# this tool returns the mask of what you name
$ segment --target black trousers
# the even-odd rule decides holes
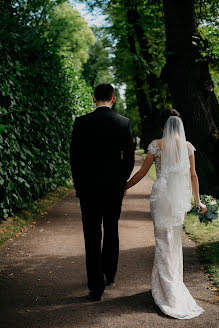
[[[113,280],[115,276],[117,269],[119,249],[118,221],[120,216],[122,203],[122,193],[108,193],[110,192],[99,195],[92,195],[92,197],[80,198],[85,243],[87,276],[88,280],[88,287],[90,290],[94,290],[102,294],[104,287],[104,273],[107,280]],[[102,222],[103,224],[103,242],[101,248],[102,234]]]

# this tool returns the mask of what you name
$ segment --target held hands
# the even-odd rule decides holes
[[[127,196],[127,183],[124,189],[123,198]]]

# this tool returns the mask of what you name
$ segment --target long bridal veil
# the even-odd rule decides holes
[[[190,171],[190,165],[186,140],[185,136],[184,127],[181,119],[175,116],[171,116],[167,121],[164,128],[161,155],[161,176],[164,181],[164,184],[166,188],[166,195],[170,205],[173,217],[181,218],[183,223],[185,213],[191,209],[191,201],[192,193]]]
[[[183,124],[180,118],[171,115],[167,121],[164,128],[161,151],[159,147],[154,148],[155,142],[150,145],[149,150],[154,154],[157,174],[157,179],[154,184],[151,195],[150,204],[151,212],[154,224],[155,246],[155,255],[152,276],[152,294],[155,302],[164,313],[172,317],[179,319],[190,319],[200,315],[204,310],[198,305],[197,305],[183,281],[183,270],[182,233],[182,225],[185,214],[191,207],[191,200],[192,192],[191,188],[190,167],[189,154],[191,154],[192,145],[188,143],[189,151],[188,151]]]

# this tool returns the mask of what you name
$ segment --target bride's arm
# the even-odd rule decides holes
[[[142,166],[138,172],[129,180],[125,187],[125,191],[130,188],[136,184],[146,175],[154,161],[154,155],[149,151],[148,150],[146,158]]]
[[[202,204],[200,200],[199,187],[199,182],[197,174],[195,168],[195,160],[194,153],[193,155],[189,157],[190,161],[190,171],[191,177],[192,189],[196,204],[196,205],[201,207],[201,209],[200,213],[205,213],[206,211],[206,205]]]

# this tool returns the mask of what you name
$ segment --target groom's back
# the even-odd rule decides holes
[[[78,185],[79,193],[102,192],[107,188],[113,191],[120,190],[123,188],[126,179],[127,171],[124,160],[124,152],[129,151],[130,162],[133,162],[133,150],[132,138],[129,119],[126,118],[116,113],[112,109],[103,106],[98,108],[92,113],[76,118],[77,134],[76,138],[78,139],[77,146],[77,158],[72,158],[72,161],[77,162],[78,176]],[[133,163],[131,163],[130,164],[133,168]]]

